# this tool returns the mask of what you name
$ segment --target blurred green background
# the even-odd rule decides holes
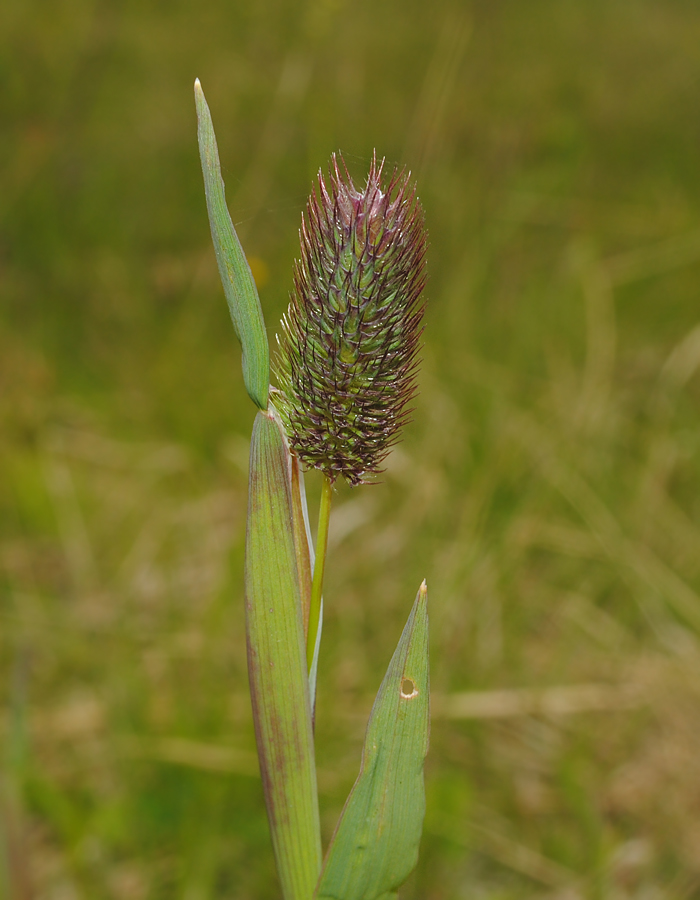
[[[422,577],[430,588],[434,716],[427,776],[428,807],[420,865],[401,895],[406,900],[700,898],[700,7],[686,0],[434,0],[292,0],[135,2],[104,0],[2,0],[0,14],[0,683],[2,694],[2,843],[11,900],[198,900],[278,897],[254,751],[244,659],[242,573],[248,439],[255,410],[243,391],[238,355],[211,249],[198,157],[192,86],[200,76],[215,120],[230,208],[259,283],[271,340],[287,301],[301,211],[317,170],[339,149],[356,179],[364,179],[373,148],[417,177],[431,237],[429,299],[421,388],[413,420],[378,486],[336,491],[317,717],[323,832],[328,838],[357,771],[365,718]]]

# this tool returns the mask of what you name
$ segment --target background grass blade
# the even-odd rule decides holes
[[[29,653],[21,648],[16,657],[10,693],[10,699],[0,773],[0,896],[18,900],[32,900],[34,895],[25,805],[25,796],[29,757],[29,738],[27,728],[26,692],[29,662]]]
[[[317,900],[387,900],[406,879],[416,864],[425,808],[423,768],[429,740],[429,681],[427,591],[424,581],[377,695],[369,720],[360,773],[350,794],[328,851],[316,895]]]
[[[251,445],[248,520],[245,572],[249,678],[261,773],[276,860],[285,900],[308,900],[312,895],[321,865],[321,846],[311,718],[302,617],[293,532],[289,452],[279,424],[266,413],[256,415]]]
[[[220,275],[235,331],[241,343],[243,376],[248,394],[260,409],[266,410],[269,386],[269,348],[261,306],[253,276],[226,206],[224,183],[222,179],[217,145],[211,115],[198,78],[195,82],[195,96],[198,124],[198,141],[205,188],[207,206],[213,242]]]

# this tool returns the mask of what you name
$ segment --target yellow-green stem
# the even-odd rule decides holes
[[[332,495],[332,481],[326,476],[323,483],[320,505],[313,577],[311,594],[307,640],[307,664],[310,673],[312,665],[319,626],[324,573]]]

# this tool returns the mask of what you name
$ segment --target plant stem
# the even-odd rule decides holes
[[[322,490],[320,505],[313,577],[310,604],[307,640],[307,664],[310,673],[312,665],[316,641],[319,628],[322,593],[332,494],[332,481],[325,475]]]

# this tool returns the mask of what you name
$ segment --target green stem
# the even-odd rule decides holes
[[[323,483],[320,505],[317,538],[315,552],[315,560],[311,593],[307,642],[307,664],[310,673],[312,665],[316,641],[319,628],[322,593],[332,494],[332,481],[326,476]]]

